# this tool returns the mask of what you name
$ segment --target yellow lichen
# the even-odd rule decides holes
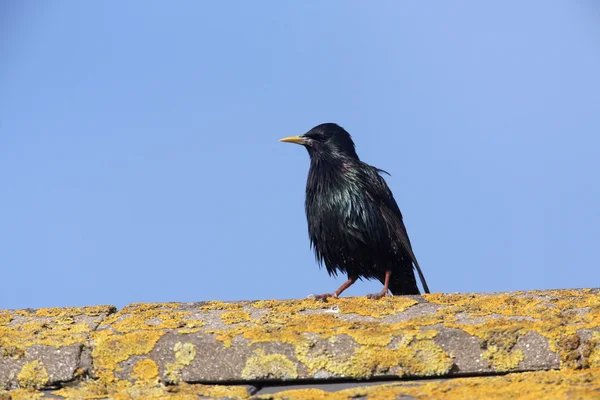
[[[198,394],[200,396],[204,396],[210,398],[217,398],[240,399],[245,399],[250,398],[250,395],[245,387],[237,386],[213,385],[193,385],[194,389]]]
[[[366,378],[376,374],[397,375],[436,376],[448,373],[453,364],[450,356],[431,340],[424,340],[413,344],[407,343],[396,349],[391,349],[365,345],[358,348],[350,358],[334,357],[327,353],[314,348],[314,344],[308,341],[296,347],[296,356],[308,369],[310,374],[320,370],[324,370],[339,376],[361,378]]]
[[[190,332],[197,331],[204,325],[204,321],[187,318],[192,314],[188,311],[174,311],[178,306],[174,303],[163,303],[161,304],[136,304],[128,306],[103,321],[104,324],[110,325],[112,329],[123,333],[132,332],[138,330],[153,330],[157,331],[167,329],[186,329]]]
[[[80,308],[78,307],[52,308],[44,308],[35,310],[34,315],[40,317],[49,317],[54,318],[63,316],[67,316],[71,318],[78,316],[83,315],[91,317],[98,316],[104,314],[109,314],[115,311],[115,306],[89,306]]]
[[[164,333],[159,331],[140,331],[123,334],[116,334],[112,331],[105,330],[94,332],[92,336],[94,343],[92,354],[97,375],[103,380],[107,382],[111,382],[115,379],[114,372],[121,369],[119,364],[134,355],[144,355],[150,352]]]
[[[518,366],[525,356],[522,351],[513,349],[520,337],[529,332],[536,332],[547,339],[551,349],[561,351],[558,341],[582,328],[592,328],[600,326],[600,301],[598,295],[576,291],[545,291],[484,295],[468,294],[450,295],[436,294],[423,296],[428,301],[442,306],[436,312],[414,317],[399,323],[383,323],[364,320],[349,320],[340,316],[352,313],[377,318],[400,312],[417,303],[410,298],[397,297],[374,302],[361,298],[333,299],[325,304],[311,300],[265,301],[252,302],[248,305],[267,312],[258,319],[224,330],[205,330],[217,337],[227,347],[231,346],[235,337],[240,336],[253,343],[272,342],[292,344],[300,355],[301,362],[308,361],[301,357],[306,334],[314,334],[324,339],[348,335],[360,346],[384,347],[389,345],[394,338],[399,338],[401,347],[412,342],[428,341],[438,334],[439,330],[428,328],[433,325],[461,330],[481,339],[482,355],[497,371],[507,371]],[[592,346],[588,346],[587,355],[595,354]],[[435,372],[447,369],[446,364],[441,368],[434,368]],[[366,372],[354,368],[354,375]],[[336,372],[345,369],[337,365]],[[322,362],[317,358],[312,364]]]
[[[258,349],[253,356],[248,359],[242,372],[242,378],[247,379],[252,379],[271,380],[269,379],[284,380],[295,379],[298,375],[295,364],[282,354],[270,354],[266,355],[263,350]]]
[[[235,324],[243,322],[251,321],[250,313],[240,310],[236,310],[232,311],[228,311],[223,313],[220,317],[225,324]]]
[[[243,306],[247,304],[247,302],[227,302],[213,301],[209,301],[199,307],[199,309],[205,311],[222,310],[226,310],[231,311],[240,310]]]
[[[126,381],[113,382],[108,384],[97,381],[86,381],[74,386],[66,387],[52,392],[52,395],[58,396],[70,400],[93,399],[109,399],[113,400],[128,399],[150,399],[189,400],[194,400],[200,397],[217,398],[246,399],[250,397],[246,389],[240,386],[210,385],[180,383],[174,386],[167,386],[146,381],[132,385]]]
[[[590,329],[600,326],[600,296],[592,293],[573,290],[556,290],[552,291],[537,291],[484,295],[468,294],[445,295],[441,294],[423,295],[428,301],[446,306],[437,312],[445,327],[460,329],[485,341],[503,339],[514,343],[510,346],[499,344],[497,356],[493,357],[497,364],[514,365],[520,357],[519,353],[511,353],[510,349],[519,338],[528,332],[536,332],[547,339],[551,350],[558,352],[563,366],[578,367],[585,364],[581,359],[581,355],[577,347],[573,349],[569,338],[576,337],[579,330],[585,328]],[[484,319],[479,322],[460,323],[458,314]],[[486,356],[492,355],[487,351]]]
[[[71,344],[86,344],[92,339],[93,372],[105,386],[117,384],[114,373],[121,369],[121,363],[133,355],[144,355],[151,351],[160,337],[170,329],[179,334],[197,333],[212,334],[225,346],[242,345],[241,337],[252,347],[262,343],[281,343],[290,348],[300,363],[297,370],[316,374],[322,371],[335,376],[365,377],[376,374],[416,375],[423,376],[446,374],[452,366],[451,358],[434,340],[442,328],[453,328],[479,338],[482,355],[497,371],[511,371],[528,355],[524,347],[519,347],[524,335],[534,331],[547,341],[551,350],[559,353],[562,367],[583,368],[600,366],[600,334],[592,332],[600,326],[600,295],[590,291],[562,290],[482,295],[470,294],[446,295],[439,294],[425,295],[424,299],[438,306],[425,308],[426,314],[414,313],[410,318],[393,316],[417,304],[413,298],[401,297],[386,298],[376,301],[359,298],[332,299],[325,303],[310,299],[229,303],[209,302],[193,310],[173,303],[132,305],[115,314],[110,308],[82,308],[0,311],[0,355],[17,359],[24,357],[30,345],[65,346]],[[81,316],[94,316],[109,313],[96,333]],[[169,365],[169,376],[179,380],[183,366],[176,353],[174,362]],[[209,314],[208,322],[218,315],[225,324],[207,326],[196,315]],[[132,376],[141,382],[142,366],[150,366],[149,361],[134,369]],[[246,311],[250,307],[257,310],[252,316]],[[186,354],[182,343],[178,353]]]
[[[175,358],[175,362],[166,364],[165,369],[165,374],[171,382],[176,383],[181,381],[181,372],[184,367],[189,365],[194,359],[196,355],[196,351],[194,345],[190,343],[185,343],[177,342],[174,346]]]
[[[442,381],[432,381],[408,382],[359,387],[333,392],[329,392],[313,388],[284,391],[273,394],[256,396],[258,399],[281,400],[315,400],[320,399],[339,400],[356,398],[377,399],[413,398],[418,399],[473,400],[485,399],[500,400],[517,398],[524,400],[553,399],[600,399],[600,369],[580,371],[551,371],[516,373],[494,377],[458,378]]]
[[[0,400],[33,400],[40,399],[44,397],[44,393],[30,388],[28,389],[18,389],[10,391],[4,391],[0,390]]]
[[[21,359],[25,354],[27,347],[34,345],[52,346],[56,348],[85,343],[92,328],[87,322],[75,322],[75,318],[83,316],[91,317],[112,312],[115,307],[107,306],[96,306],[90,307],[50,308],[35,310],[0,311],[0,356]]]
[[[405,297],[386,297],[379,300],[371,300],[364,297],[358,297],[354,298],[334,298],[328,299],[327,303],[318,302],[313,299],[293,300],[271,300],[257,301],[249,304],[254,308],[266,310],[273,314],[272,319],[281,314],[295,314],[302,311],[319,310],[325,310],[337,307],[341,313],[351,313],[378,318],[404,311],[414,305],[419,303],[416,300]]]
[[[45,367],[40,361],[35,360],[24,364],[21,370],[18,375],[18,379],[19,385],[23,388],[29,388],[38,389],[42,388],[46,385],[49,380],[49,377]]]
[[[58,390],[53,391],[51,395],[59,396],[63,398],[71,400],[92,399],[104,399],[115,396],[113,395],[123,395],[132,386],[130,382],[126,381],[116,381],[108,383],[101,380],[90,380],[88,381],[84,381],[75,386],[67,386]]]
[[[518,365],[524,358],[523,352],[521,350],[517,350],[510,352],[493,345],[488,347],[486,351],[482,354],[482,358],[488,361],[491,365],[495,367],[496,371],[502,372],[509,371],[517,367]]]
[[[575,334],[561,338],[557,345],[560,350],[561,364],[566,367],[571,368],[578,368],[582,366],[581,354],[579,350],[579,347],[581,343],[581,339],[579,335]]]
[[[147,384],[150,382],[158,383],[158,375],[159,371],[158,366],[153,360],[149,359],[145,359],[136,363],[132,371],[131,377],[137,380],[136,384]]]
[[[340,311],[346,314],[353,313],[363,316],[370,316],[376,318],[381,318],[387,315],[391,315],[406,311],[406,310],[414,305],[419,304],[416,300],[406,297],[385,297],[379,300],[374,301],[365,297],[360,297],[352,299],[346,298],[337,299],[336,303],[338,306]]]
[[[595,399],[600,397],[600,369],[549,371],[514,373],[501,376],[466,378],[459,378],[437,381],[410,381],[353,388],[332,392],[312,388],[286,391],[270,394],[255,396],[259,399],[286,400],[325,399],[337,400],[357,398],[376,399],[414,398],[419,399],[469,400],[482,399],[499,400],[516,398],[526,400],[551,399]],[[74,386],[54,391],[50,394],[68,399],[98,399],[102,398],[119,399],[141,398],[146,399],[169,399],[174,400],[195,399],[201,396],[212,398],[246,399],[250,397],[245,388],[237,386],[206,385],[181,383],[176,386],[150,385],[142,386],[121,382],[117,382],[102,386],[96,381],[86,381]],[[0,392],[0,400],[6,393],[7,399],[34,399],[43,397],[43,392],[20,389],[7,392]]]
[[[0,326],[5,326],[9,324],[12,321],[13,317],[9,312],[2,310],[0,310]]]
[[[50,346],[58,348],[75,344],[83,344],[91,330],[87,323],[68,324],[50,323],[39,321],[33,321],[18,324],[14,327],[0,326],[0,346],[4,349],[10,349],[10,354],[4,354],[15,358],[19,358],[24,354],[24,350],[29,346],[34,345],[39,345]]]
[[[593,368],[600,368],[600,332],[594,331],[589,339],[585,340],[581,343],[581,347],[580,352],[574,351],[578,353],[577,361],[575,365],[576,367]]]
[[[306,389],[296,389],[279,392],[275,394],[269,395],[261,395],[257,396],[258,399],[273,400],[312,400],[331,399],[333,398],[341,400],[344,399],[351,399],[347,396],[340,396],[340,392],[328,392],[324,390],[312,388],[308,388]]]
[[[594,332],[591,340],[593,345],[591,347],[589,358],[590,367],[595,368],[600,368],[600,332]]]
[[[251,303],[253,307],[266,310],[266,314],[248,324],[232,327],[226,330],[205,330],[213,334],[227,347],[231,346],[235,337],[240,336],[250,340],[250,344],[273,342],[289,344],[295,346],[297,358],[313,373],[322,369],[342,376],[365,377],[397,367],[397,374],[414,374],[420,371],[429,375],[439,375],[449,370],[452,365],[451,357],[431,340],[439,331],[432,329],[423,331],[412,323],[383,324],[378,321],[341,319],[338,314],[351,313],[378,318],[405,310],[417,302],[411,299],[398,297],[373,302],[362,298],[335,299],[325,304],[314,300],[262,301]],[[330,353],[314,354],[306,337],[307,333],[314,334],[324,339],[335,339],[344,335],[348,336],[361,347],[354,354],[350,354],[346,357],[331,357]],[[391,344],[394,338],[400,338],[400,349],[391,349],[384,347]],[[427,349],[436,356],[426,359],[417,357]],[[412,343],[415,339],[424,343],[416,345]],[[330,312],[333,307],[339,307],[335,312]]]
[[[350,336],[359,344],[385,346],[390,343],[395,335],[406,334],[407,330],[402,331],[398,328],[407,328],[407,324],[382,324],[378,322],[362,321],[349,321],[338,317],[334,314],[314,314],[304,315],[292,312],[288,313],[281,310],[276,313],[270,313],[262,317],[253,324],[236,327],[225,330],[207,330],[207,332],[217,334],[217,339],[225,343],[226,348],[230,346],[234,337],[240,335],[254,343],[269,342],[277,342],[295,344],[303,340],[303,336],[307,333],[313,333],[325,338],[344,334]]]

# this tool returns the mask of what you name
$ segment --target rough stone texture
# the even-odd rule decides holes
[[[109,307],[0,311],[0,388],[20,391],[61,388],[47,393],[76,397],[84,392],[99,398],[123,391],[129,395],[165,392],[220,397],[220,392],[249,397],[248,390],[240,391],[241,386],[210,386],[216,384],[244,384],[254,386],[293,384],[333,380],[361,382],[376,379],[449,378],[464,375],[492,374],[535,370],[600,368],[600,299],[597,289],[582,289],[486,294],[439,294],[391,297],[375,301],[364,298],[333,299],[324,303],[310,299],[277,301],[134,304],[117,311]],[[397,396],[413,396],[411,391]]]
[[[73,345],[56,348],[55,347],[34,345],[27,348],[24,355],[18,359],[0,357],[0,387],[5,387],[16,386],[18,381],[18,376],[25,364],[35,361],[39,361],[46,371],[48,375],[48,382],[44,386],[73,380],[79,363],[81,349],[82,345]]]
[[[259,389],[248,385],[205,385],[199,384],[191,385],[183,383],[176,386],[152,385],[135,385],[126,387],[122,385],[111,385],[100,388],[94,384],[83,382],[78,385],[56,390],[15,389],[7,391],[0,390],[0,400],[30,400],[34,399],[59,400],[108,399],[112,400],[133,399],[147,399],[160,400],[164,399],[181,400],[204,399],[249,399]]]
[[[0,388],[14,388],[19,386],[40,387],[52,387],[75,379],[79,369],[86,370],[82,362],[82,349],[89,343],[90,335],[107,315],[114,311],[114,307],[98,306],[96,307],[41,309],[37,310],[0,310]]]
[[[441,329],[441,332],[433,339],[441,348],[453,357],[453,372],[466,374],[469,373],[489,373],[492,369],[488,362],[482,359],[482,355],[483,351],[481,347],[481,341],[479,338],[472,336],[461,330],[449,328]]]
[[[169,399],[176,400],[206,398],[217,399],[293,399],[297,400],[306,399],[399,399],[490,400],[521,399],[533,400],[544,399],[600,399],[600,369],[571,370],[566,369],[559,371],[545,371],[514,373],[498,376],[473,377],[408,381],[334,383],[316,382],[301,385],[277,386],[266,386],[259,389],[249,386],[182,384],[174,387],[156,386],[137,386],[125,387],[117,385],[109,386],[105,396],[101,397],[95,387],[85,382],[74,388],[48,391],[38,391],[27,389],[18,389],[4,392],[0,391],[0,400],[41,399]]]
[[[155,349],[148,355],[163,367],[176,362],[174,349],[177,343],[190,344],[196,349],[196,356],[186,365],[181,365],[181,380],[187,382],[232,380],[237,375],[239,380],[241,380],[239,369],[245,362],[251,353],[249,348],[241,343],[236,343],[236,347],[225,348],[211,335],[180,335],[173,333],[168,333],[160,339]],[[165,368],[161,368],[160,375],[165,382],[174,383],[174,377],[169,375]]]
[[[516,370],[529,370],[552,369],[556,369],[560,368],[560,359],[557,353],[552,352],[547,341],[541,335],[536,332],[528,332],[519,338],[514,348],[515,352],[520,350],[526,355],[523,361],[520,362]]]
[[[364,388],[371,386],[375,386],[382,387],[399,383],[396,381],[375,381],[373,382],[348,382],[332,383],[322,382],[308,383],[297,385],[278,385],[261,387],[256,393],[257,396],[269,395],[274,394],[279,394],[292,391],[311,389],[321,390],[325,392],[336,392],[349,389]]]
[[[426,380],[360,383],[318,383],[307,385],[265,387],[257,392],[255,398],[266,399],[364,399],[443,399],[448,400],[491,399],[529,399],[533,400],[544,399],[600,399],[600,370],[577,370],[515,373],[501,376]]]

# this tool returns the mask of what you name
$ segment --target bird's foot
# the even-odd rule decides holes
[[[324,294],[316,295],[313,297],[317,300],[321,301],[326,302],[328,298],[338,298],[338,296],[334,293],[328,293]]]
[[[380,292],[372,294],[368,294],[366,297],[370,299],[376,300],[389,296],[389,295],[388,291],[382,291],[384,290],[380,291]]]

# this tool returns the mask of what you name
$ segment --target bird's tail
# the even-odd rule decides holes
[[[389,289],[393,295],[419,295],[420,293],[416,281],[416,277],[411,264],[408,266],[404,266],[395,270],[390,276]],[[418,263],[415,263],[415,268],[418,274],[425,293],[430,293],[429,289]],[[383,283],[384,278],[379,280]]]
[[[415,268],[418,274],[425,293],[430,293],[427,283],[419,265],[415,260],[414,262]]]
[[[393,295],[418,295],[420,294],[412,268],[401,268],[403,269],[398,269],[392,272],[390,279],[388,288]],[[383,284],[383,279],[380,279],[382,282]]]

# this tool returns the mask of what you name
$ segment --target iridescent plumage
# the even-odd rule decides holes
[[[426,293],[430,292],[412,249],[401,213],[391,191],[381,175],[383,171],[360,161],[350,135],[341,127],[332,123],[317,125],[304,135],[282,139],[282,141],[292,142],[304,145],[310,156],[310,168],[307,181],[305,206],[311,245],[319,262],[324,264],[329,274],[334,275],[340,272],[348,275],[348,282],[332,294],[319,297],[337,296],[358,278],[377,279],[385,284],[386,274],[390,285],[380,293],[371,296],[377,298],[386,295],[388,288],[394,295],[419,294],[413,269],[417,270]]]

